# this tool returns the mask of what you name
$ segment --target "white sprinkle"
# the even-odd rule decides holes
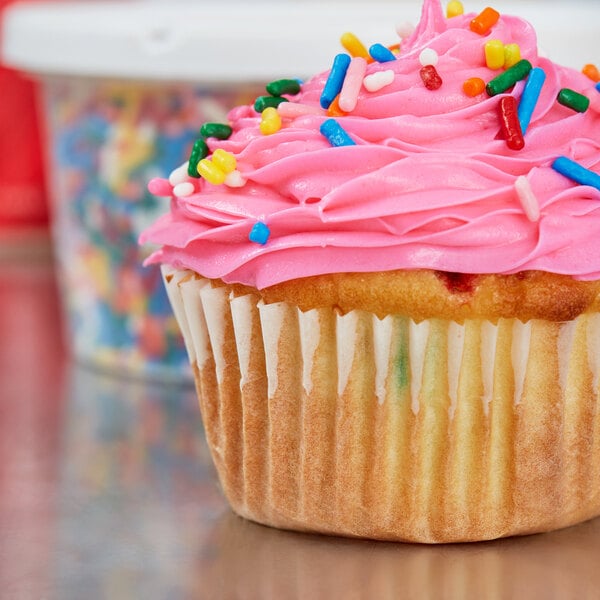
[[[438,53],[434,49],[430,48],[424,48],[419,55],[419,60],[422,66],[426,66],[430,65],[435,66],[438,62]]]
[[[519,176],[516,180],[514,185],[519,199],[523,209],[528,219],[533,222],[539,221],[540,215],[539,203],[531,187],[529,180],[524,176]]]
[[[310,114],[323,114],[324,112],[320,107],[296,103],[289,101],[291,102],[283,102],[277,107],[277,111],[282,118],[293,118]]]
[[[236,188],[245,186],[246,180],[238,170],[234,170],[225,177],[224,184],[230,187]]]
[[[194,184],[188,181],[185,181],[174,186],[173,190],[173,194],[178,197],[185,197],[190,195],[194,193],[195,189]]]
[[[365,59],[361,57],[352,58],[345,77],[342,88],[339,95],[339,106],[342,111],[347,112],[352,112],[355,108],[357,103],[361,85],[367,69],[367,63]]]
[[[366,76],[363,80],[363,84],[366,90],[370,92],[375,92],[392,83],[395,75],[393,70],[386,70],[384,71],[379,71]]]
[[[176,186],[181,183],[187,182],[189,178],[187,173],[188,163],[187,161],[181,165],[171,172],[168,179],[170,184],[173,186]]]
[[[398,35],[402,40],[410,36],[414,31],[415,27],[412,23],[408,22],[401,22],[396,27],[396,31]]]

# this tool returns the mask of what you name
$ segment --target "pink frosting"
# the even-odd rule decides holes
[[[592,108],[580,114],[555,101],[560,88],[571,88],[596,100],[594,83],[582,74],[538,56],[535,32],[527,22],[504,14],[486,38],[468,29],[474,14],[445,19],[438,0],[425,0],[420,24],[409,38],[402,42],[398,60],[368,65],[367,74],[390,69],[396,74],[393,83],[374,93],[361,89],[355,110],[336,119],[357,144],[334,148],[318,131],[327,111],[284,120],[282,129],[266,136],[259,131],[260,117],[251,107],[238,107],[228,115],[234,133],[227,141],[208,140],[212,150],[219,147],[233,153],[246,183],[241,188],[195,180],[196,192],[186,197],[172,197],[170,211],[144,233],[141,240],[162,246],[148,260],[191,269],[203,275],[262,288],[290,279],[333,272],[362,272],[423,268],[465,273],[510,273],[533,269],[569,274],[581,280],[600,279],[600,190],[578,184],[552,170],[551,163],[562,154],[600,173],[600,115]],[[500,73],[485,67],[483,44],[490,38],[520,45],[521,56],[545,71],[547,78],[520,151],[510,150],[500,135],[499,96],[468,97],[461,88],[466,78],[479,77],[487,82]],[[436,67],[444,83],[438,90],[427,90],[420,77],[419,53],[425,48],[433,48],[440,56]],[[525,175],[539,204],[540,220],[529,221],[516,193],[515,180]],[[304,83],[300,93],[289,100],[318,108],[327,71]],[[265,245],[250,241],[249,234],[256,221],[266,222],[271,234]],[[172,187],[162,179],[151,188],[172,195]],[[508,92],[519,99],[525,83],[521,82]]]

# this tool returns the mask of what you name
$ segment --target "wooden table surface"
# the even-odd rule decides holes
[[[0,256],[0,591],[2,599],[129,598],[276,599],[499,599],[528,598],[585,599],[600,598],[600,519],[554,533],[475,544],[430,546],[359,541],[278,531],[241,520],[229,511],[219,489],[207,449],[193,389],[117,378],[74,364],[65,350],[58,297],[51,258],[35,253],[31,256]]]

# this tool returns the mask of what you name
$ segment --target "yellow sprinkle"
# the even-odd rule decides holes
[[[521,60],[521,56],[520,49],[519,45],[515,43],[510,43],[512,44],[507,44],[504,48],[504,68],[507,69],[511,67]]]
[[[499,40],[489,40],[484,47],[486,64],[488,68],[495,70],[502,68],[505,63],[504,44]]]
[[[209,159],[207,158],[200,160],[197,167],[198,172],[205,180],[214,185],[219,185],[225,182],[226,174],[222,170]]]
[[[218,149],[213,152],[212,156],[212,160],[214,164],[226,174],[230,173],[235,170],[237,166],[237,162],[235,157],[233,154],[222,149]]]
[[[447,5],[446,10],[446,14],[447,18],[450,18],[464,14],[464,8],[462,3],[458,0],[451,0]]]
[[[340,41],[342,45],[349,53],[353,57],[361,57],[367,60],[371,58],[366,48],[358,38],[357,36],[350,32],[346,32],[341,36]]]
[[[272,107],[267,107],[262,111],[261,116],[260,130],[263,135],[269,135],[275,133],[281,129],[281,118],[276,108]]]

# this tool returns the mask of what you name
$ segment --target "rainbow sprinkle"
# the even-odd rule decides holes
[[[436,66],[438,62],[439,58],[438,53],[433,49],[428,47],[422,50],[419,55],[419,61],[422,66],[427,66],[429,65]]]
[[[340,92],[338,101],[340,109],[345,112],[350,112],[354,110],[356,106],[364,77],[367,69],[367,61],[361,57],[355,57],[351,59],[342,88]]]
[[[220,140],[225,140],[229,138],[232,133],[232,129],[229,125],[220,123],[215,123],[209,122],[205,123],[201,126],[200,133],[204,138],[212,137],[216,138]]]
[[[190,154],[188,162],[187,173],[190,177],[199,178],[200,176],[197,170],[197,166],[200,160],[204,159],[209,153],[209,149],[204,139],[200,138],[195,141]]]
[[[380,71],[367,75],[363,80],[363,85],[368,92],[375,92],[389,85],[394,81],[395,75],[394,71],[390,70],[386,70],[384,71]]]
[[[490,7],[486,7],[483,11],[472,20],[470,24],[470,29],[474,32],[480,35],[487,35],[493,26],[498,22],[500,15],[496,10]]]
[[[508,147],[513,150],[521,150],[524,146],[524,140],[517,114],[517,100],[512,96],[508,95],[502,97],[499,104],[500,108],[501,126],[504,138]]]
[[[426,88],[433,91],[438,89],[442,86],[443,82],[442,78],[437,71],[434,65],[429,64],[422,67],[419,72],[421,78]]]
[[[198,162],[197,168],[198,172],[202,178],[212,185],[220,185],[224,183],[226,175],[221,169],[208,158],[205,158]]]
[[[521,128],[523,134],[525,134],[530,124],[531,118],[537,104],[544,83],[546,79],[546,73],[540,68],[537,67],[531,70],[524,88],[518,107],[518,116]]]
[[[582,73],[594,82],[600,82],[600,72],[596,65],[592,64],[586,64],[582,69]]]
[[[346,32],[341,36],[340,41],[342,45],[348,52],[352,57],[360,57],[366,60],[370,60],[371,58],[368,51],[364,45],[356,35],[350,32]]]
[[[267,243],[271,233],[269,228],[264,222],[259,221],[254,224],[251,230],[248,237],[250,241],[263,245]]]
[[[559,103],[577,112],[583,113],[589,108],[590,102],[587,97],[569,88],[562,88],[559,92],[557,99]]]
[[[356,145],[355,143],[349,135],[335,119],[328,119],[321,124],[320,129],[321,134],[329,141],[331,145],[335,147]]]
[[[493,39],[486,42],[484,46],[484,50],[486,65],[490,70],[497,70],[503,68],[505,63],[505,47],[502,41],[497,39]]]
[[[254,108],[256,112],[261,113],[267,108],[271,107],[276,109],[281,103],[288,102],[286,98],[278,96],[264,95],[257,97],[254,104]]]
[[[518,176],[514,185],[518,198],[527,217],[530,221],[535,222],[539,220],[540,214],[539,202],[533,191],[529,180],[524,176]]]
[[[466,80],[463,84],[463,90],[466,95],[470,97],[474,97],[479,95],[484,92],[485,88],[485,83],[482,79],[477,77],[473,77]]]
[[[259,126],[260,130],[263,135],[270,135],[280,130],[282,125],[281,118],[277,108],[273,107],[266,107],[261,114],[261,122]]]
[[[523,59],[487,83],[486,90],[489,96],[494,96],[502,93],[506,91],[516,84],[519,81],[526,78],[533,67],[531,63],[526,59]]]
[[[334,61],[320,98],[320,104],[323,109],[328,109],[335,98],[341,91],[346,74],[352,58],[346,54],[339,54],[335,56]]]
[[[372,45],[369,49],[369,55],[376,61],[380,63],[390,62],[396,60],[396,56],[386,47],[379,43],[377,43]]]
[[[447,18],[452,18],[464,14],[464,8],[462,3],[458,0],[451,0],[447,5],[446,10],[446,14]]]
[[[281,79],[270,82],[266,86],[266,91],[271,95],[277,97],[284,95],[282,94],[291,95],[295,95],[299,93],[301,89],[301,86],[299,81],[295,79]]]
[[[577,183],[593,187],[600,190],[600,175],[586,168],[580,164],[562,155],[553,161],[552,168],[559,173]]]
[[[354,146],[356,145],[353,139],[349,136],[347,131],[334,119],[328,119],[322,123],[319,130],[324,137],[328,140],[331,145],[336,147],[341,146]]]
[[[521,53],[519,45],[515,43],[511,43],[504,46],[504,68],[507,69],[513,66],[521,60]]]

